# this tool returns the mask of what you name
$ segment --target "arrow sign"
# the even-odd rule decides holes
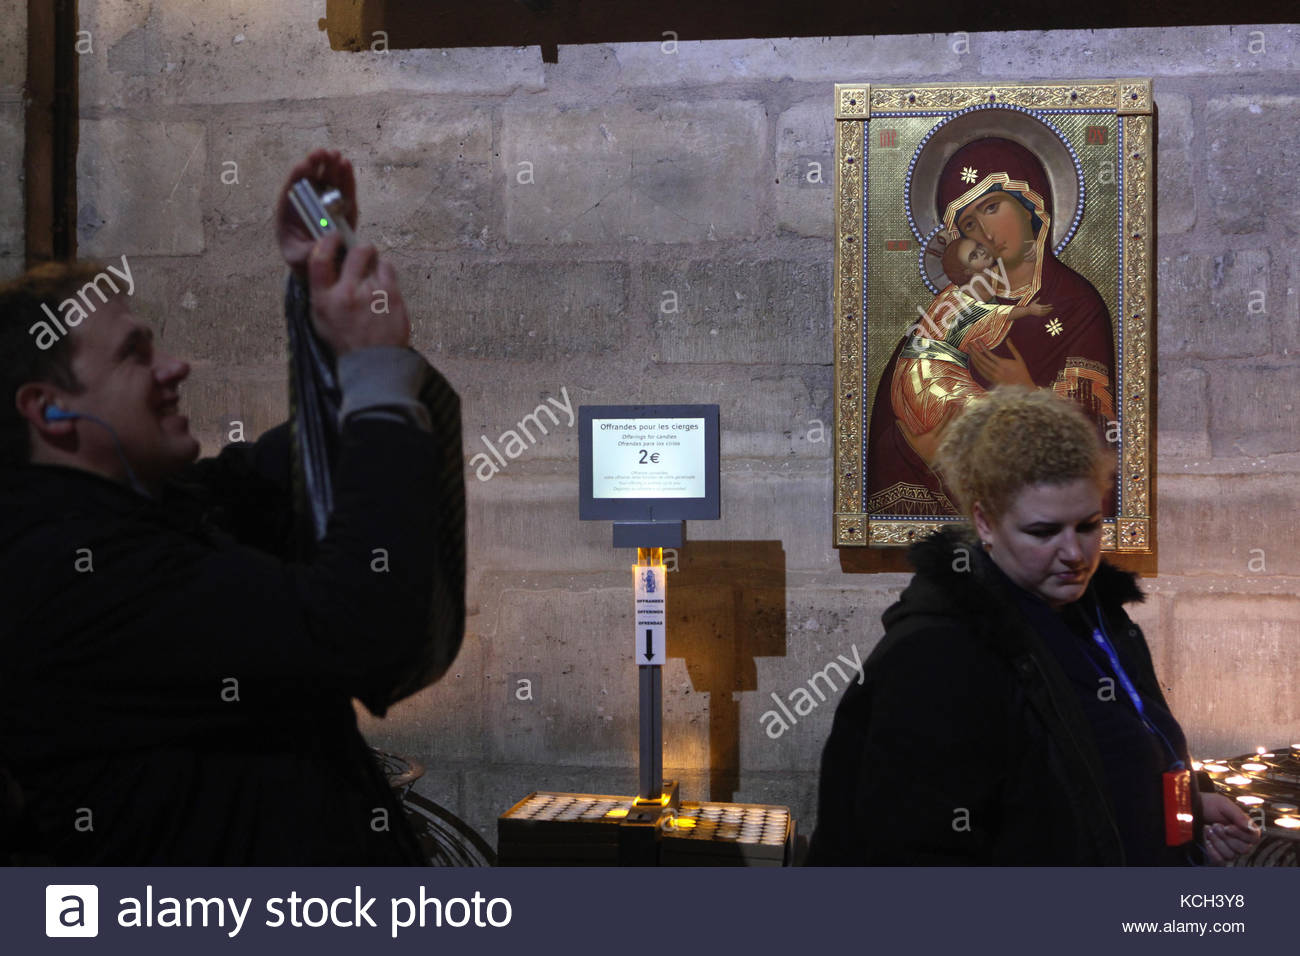
[[[634,566],[635,586],[635,629],[636,638],[634,656],[639,666],[659,666],[665,664],[665,567],[659,566]]]

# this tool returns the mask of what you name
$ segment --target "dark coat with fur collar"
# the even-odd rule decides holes
[[[882,617],[887,632],[866,661],[864,682],[850,684],[838,707],[822,760],[818,821],[807,862],[812,865],[1123,864],[1124,855],[1099,756],[1083,711],[1053,654],[1031,628],[975,540],[948,528],[913,546],[910,557],[918,572],[898,600]],[[1102,562],[1090,586],[1106,615],[1108,631],[1122,658],[1134,664],[1131,676],[1142,692],[1164,701],[1143,636],[1122,605],[1144,600],[1133,575]]]

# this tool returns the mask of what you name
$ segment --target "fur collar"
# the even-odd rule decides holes
[[[979,540],[968,525],[963,524],[943,528],[911,546],[908,557],[920,576],[933,582],[955,603],[968,606],[987,603],[991,570],[986,566]],[[1145,601],[1145,596],[1138,584],[1136,574],[1114,567],[1103,559],[1089,586],[1104,606],[1114,607]]]

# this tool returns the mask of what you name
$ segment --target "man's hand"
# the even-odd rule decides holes
[[[312,322],[317,332],[339,357],[357,349],[379,346],[405,346],[409,345],[410,325],[405,304],[397,285],[396,273],[388,262],[379,262],[373,245],[360,244],[349,250],[339,271],[335,264],[343,239],[333,232],[322,237],[311,250],[308,265]]]
[[[1203,813],[1203,838],[1207,856],[1212,864],[1222,866],[1253,849],[1260,840],[1262,834],[1235,802],[1222,794],[1204,792],[1201,796]]]
[[[311,179],[319,193],[333,187],[339,189],[343,197],[343,210],[349,226],[355,230],[357,222],[356,185],[352,165],[336,151],[317,149],[293,168],[279,195],[276,213],[276,230],[278,243],[286,263],[299,279],[305,281],[307,277],[307,264],[315,241],[288,199],[291,186],[301,178]]]

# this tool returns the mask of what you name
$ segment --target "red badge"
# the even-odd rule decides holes
[[[1193,836],[1193,816],[1191,806],[1191,772],[1185,769],[1180,771],[1168,771],[1163,774],[1163,783],[1166,835],[1166,845],[1171,846],[1180,846],[1190,841]]]

